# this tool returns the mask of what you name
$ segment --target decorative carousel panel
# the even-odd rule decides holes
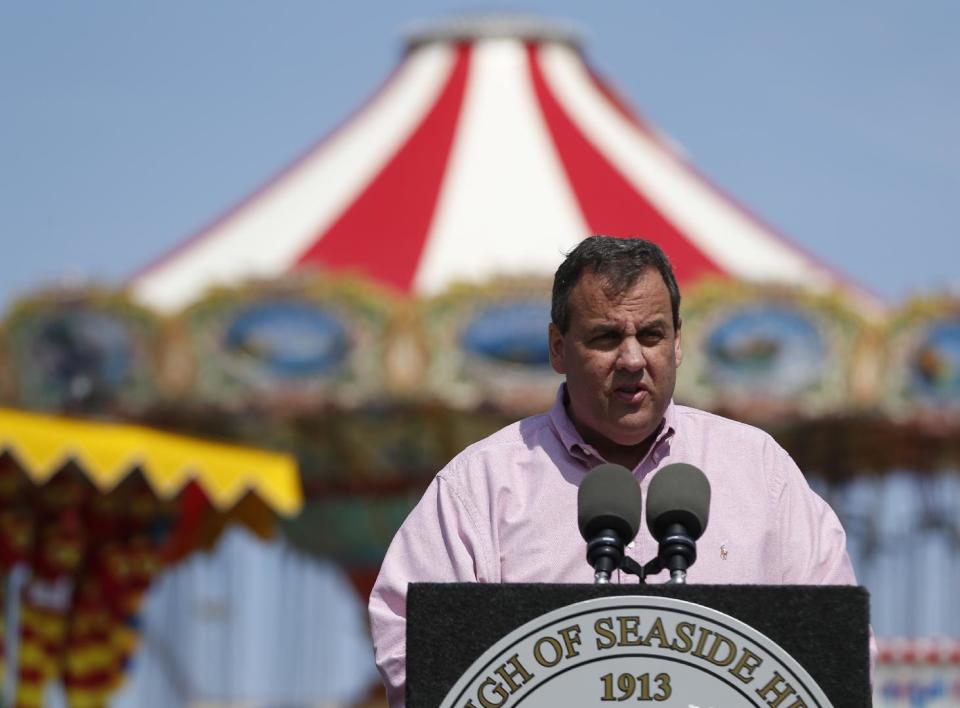
[[[515,415],[539,412],[550,406],[561,378],[550,367],[547,332],[550,319],[550,283],[546,281],[497,280],[485,286],[457,289],[446,295],[423,304],[422,316],[431,353],[428,370],[428,387],[433,396],[458,409],[473,409],[486,406]]]
[[[884,393],[884,404],[890,415],[897,419],[920,417],[949,419],[955,422],[960,421],[960,300],[943,298],[937,300],[919,301],[910,305],[892,321],[889,332],[888,360],[884,368],[886,385]]]
[[[875,337],[864,322],[837,300],[798,292],[749,288],[743,285],[710,283],[693,290],[683,303],[683,363],[678,378],[677,399],[705,408],[767,414],[805,415],[838,412],[870,401],[870,373],[875,370],[869,352],[875,352]]]
[[[22,407],[48,411],[66,411],[78,413],[123,412],[132,413],[145,409],[157,399],[163,325],[152,313],[133,304],[122,295],[90,291],[77,293],[42,295],[18,302],[5,324],[6,365],[11,375],[11,402]]]
[[[181,319],[184,346],[190,366],[187,397],[199,403],[234,409],[250,406],[295,410],[329,404],[351,406],[374,400],[384,393],[383,365],[389,310],[387,299],[352,281],[293,278],[229,291],[217,291],[185,312]]]
[[[429,479],[453,456],[445,441],[447,414],[439,411],[425,411],[410,407],[379,409],[365,407],[351,411],[326,409],[322,415],[288,419],[278,426],[267,426],[273,433],[266,438],[272,446],[290,451],[296,456],[305,492],[308,496],[320,496],[345,490],[381,489],[407,485]]]
[[[310,553],[342,563],[349,567],[378,567],[393,536],[422,494],[421,488],[406,493],[340,496],[330,496],[308,500],[300,514],[294,518],[280,520],[279,524],[285,536],[296,546]]]
[[[351,477],[343,481],[357,485],[380,485],[406,483],[416,480],[429,480],[453,456],[444,444],[444,425],[446,414],[439,412],[433,414],[412,409],[365,410],[350,416],[341,416],[334,428],[343,454],[341,473]]]

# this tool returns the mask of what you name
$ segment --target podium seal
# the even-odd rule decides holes
[[[710,608],[680,600],[656,597],[610,597],[579,602],[547,613],[514,630],[491,647],[462,675],[441,704],[441,708],[537,708],[609,706],[615,703],[710,708],[753,706],[760,708],[827,708],[832,704],[801,665],[769,638],[742,622]]]

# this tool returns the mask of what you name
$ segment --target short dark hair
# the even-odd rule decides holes
[[[552,289],[551,320],[563,335],[568,331],[571,317],[570,294],[585,272],[590,271],[601,277],[611,291],[621,291],[632,286],[645,270],[653,268],[659,272],[666,286],[670,296],[674,330],[679,331],[681,324],[679,312],[680,302],[680,291],[668,259],[659,246],[652,242],[639,238],[625,238],[605,236],[591,236],[582,241],[568,253],[556,272]]]

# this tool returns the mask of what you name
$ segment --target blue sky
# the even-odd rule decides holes
[[[584,32],[586,57],[648,119],[679,143],[705,173],[767,222],[857,282],[898,304],[915,294],[960,289],[960,232],[954,212],[960,199],[960,3],[944,0],[923,2],[667,3],[609,0],[598,4],[562,0],[485,4],[432,0],[339,3],[295,0],[275,3],[171,0],[165,3],[64,1],[0,4],[0,226],[4,249],[0,265],[0,308],[20,295],[57,282],[83,279],[116,284],[219,215],[347,117],[382,82],[399,57],[402,30],[415,21],[474,11],[509,10],[574,21]]]

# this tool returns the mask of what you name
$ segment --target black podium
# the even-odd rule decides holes
[[[845,586],[751,586],[661,585],[440,584],[422,583],[410,585],[407,604],[407,708],[436,708],[458,680],[485,651],[515,629],[552,611],[594,598],[672,598],[715,610],[748,625],[787,652],[811,677],[834,706],[871,706],[869,675],[869,619],[868,594],[864,588]]]

